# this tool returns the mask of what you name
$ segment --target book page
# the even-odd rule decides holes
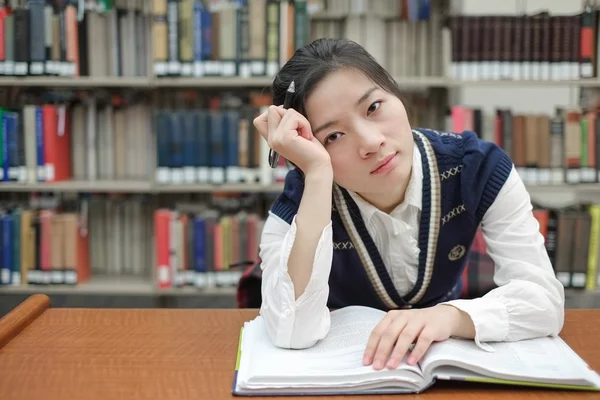
[[[495,352],[487,352],[477,347],[474,341],[451,338],[443,342],[434,343],[426,353],[420,364],[426,375],[435,374],[433,370],[436,366],[447,365],[458,366],[487,376],[502,379],[528,380],[534,382],[582,382],[586,380],[592,380],[595,373],[589,370],[586,364],[559,338],[544,337],[535,339],[512,342],[488,343],[494,348]]]
[[[365,348],[372,330],[385,315],[385,312],[365,307],[353,306],[331,312],[331,327],[327,336],[310,348],[297,350],[283,349],[274,346],[269,339],[263,323],[257,324],[253,338],[247,342],[247,346],[252,346],[251,353],[261,355],[254,358],[251,368],[253,373],[282,375],[295,374],[312,374],[343,375],[353,371],[358,374],[373,372],[372,366],[364,366],[362,361]],[[410,366],[404,362],[398,369],[409,369],[420,376],[421,372],[419,366]]]

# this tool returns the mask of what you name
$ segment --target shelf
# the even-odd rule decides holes
[[[271,185],[236,183],[238,184],[223,184],[219,185],[213,184],[155,184],[152,189],[153,192],[160,193],[184,193],[203,192],[207,193],[222,192],[236,192],[259,193],[280,192],[283,188],[283,184],[271,184]]]
[[[600,79],[587,79],[565,80],[511,80],[507,79],[487,80],[458,80],[447,78],[449,79],[444,79],[442,85],[446,87],[466,87],[473,86],[504,87],[510,87],[514,88],[515,86],[524,87],[569,87],[573,86],[584,87],[600,87]]]
[[[277,193],[283,190],[283,183],[275,183],[266,185],[255,183],[207,184],[194,183],[174,184],[160,184],[149,181],[139,180],[117,180],[105,181],[99,180],[97,181],[65,181],[53,183],[39,183],[31,184],[12,182],[0,182],[0,192],[77,192],[100,193],[206,193],[224,192],[233,193],[239,192],[254,193]],[[536,199],[541,197],[548,198],[559,196],[567,202],[574,200],[592,202],[598,202],[600,198],[600,183],[583,184],[535,185],[526,185],[530,195]]]
[[[48,87],[71,88],[87,88],[116,87],[147,88],[151,87],[151,79],[146,77],[81,77],[77,78],[73,77],[54,77],[50,76],[34,77],[29,76],[25,77],[12,76],[10,77],[0,77],[0,87]]]
[[[39,183],[31,184],[11,182],[0,182],[0,192],[88,192],[92,193],[96,192],[111,193],[182,193],[203,192],[207,193],[220,192],[256,192],[260,193],[275,192],[280,192],[283,188],[283,184],[273,184],[269,185],[240,183],[234,184],[157,184],[150,181],[139,180],[109,181],[102,181],[64,181],[53,183]]]
[[[171,78],[169,77],[155,78],[152,85],[159,88],[171,87],[180,88],[260,88],[270,87],[273,79],[272,77],[250,77],[246,78],[235,76],[231,77],[208,77],[190,78],[186,77],[176,78],[178,77]]]
[[[81,77],[77,78],[44,76],[38,77],[7,77],[0,77],[0,87],[46,87],[69,88],[100,88],[104,87],[149,89],[162,88],[255,88],[263,89],[270,87],[273,78],[269,76],[251,77],[246,78],[237,76],[227,77],[123,77]],[[402,76],[394,77],[401,89],[455,88],[475,86],[500,87],[593,87],[600,87],[600,79],[552,80],[458,80],[442,76],[436,77]]]
[[[12,182],[0,182],[0,192],[94,192],[117,193],[147,193],[152,191],[152,181],[135,180],[131,181],[127,180],[119,181],[120,180],[102,181],[63,181],[51,183],[37,183],[33,184]]]
[[[159,288],[152,282],[148,279],[132,277],[92,277],[89,282],[77,285],[42,285],[0,286],[0,295],[5,294],[33,294],[38,293],[49,294],[58,294],[63,295],[67,294],[92,295],[126,295],[137,296],[141,295],[152,296],[235,296],[236,291],[236,287],[218,287],[204,288],[184,287],[178,288],[176,287],[163,289]]]

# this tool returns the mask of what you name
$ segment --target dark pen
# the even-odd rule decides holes
[[[295,92],[295,83],[296,82],[292,81],[287,89],[283,105],[284,109],[288,109],[291,107],[293,96]],[[269,153],[269,163],[272,168],[276,168],[278,164],[279,160],[279,154],[270,148]]]

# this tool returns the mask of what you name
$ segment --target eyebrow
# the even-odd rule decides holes
[[[357,106],[359,105],[363,102],[368,99],[368,97],[377,89],[376,85],[368,90],[357,100],[356,105]],[[313,130],[313,135],[316,135],[321,131],[333,125],[338,122],[337,120],[333,120],[325,123],[319,126],[317,129]]]

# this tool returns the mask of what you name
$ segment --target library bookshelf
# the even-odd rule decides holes
[[[431,1],[428,8],[411,8],[420,2],[379,1],[318,1],[140,0],[106,1],[86,1],[83,11],[73,1],[44,14],[50,2],[30,1],[29,8],[16,5],[0,15],[6,27],[0,40],[11,44],[0,61],[0,105],[3,127],[28,126],[30,138],[39,133],[38,119],[52,126],[51,138],[69,132],[69,143],[57,140],[45,161],[31,156],[47,152],[38,139],[11,147],[18,148],[0,181],[0,200],[3,205],[0,227],[10,230],[29,211],[57,229],[54,234],[79,232],[74,243],[61,242],[62,256],[44,261],[56,274],[28,281],[17,271],[18,284],[0,284],[0,300],[40,292],[85,302],[85,297],[202,298],[203,305],[234,304],[237,271],[228,271],[229,265],[257,255],[248,249],[234,258],[221,257],[219,272],[233,272],[215,284],[186,274],[194,263],[187,244],[195,224],[216,225],[233,252],[232,228],[243,226],[255,242],[272,196],[282,191],[286,167],[266,168],[265,144],[252,137],[251,118],[270,104],[269,92],[273,74],[301,45],[319,37],[345,37],[361,43],[392,75],[410,103],[415,126],[472,129],[505,148],[527,175],[526,185],[536,206],[548,218],[550,210],[570,210],[585,218],[588,205],[600,205],[600,155],[593,164],[590,150],[581,145],[577,153],[577,127],[596,124],[595,111],[574,105],[559,115],[542,116],[537,123],[525,122],[521,138],[535,133],[540,141],[549,130],[538,126],[558,126],[559,133],[572,136],[544,153],[514,153],[515,138],[492,128],[499,118],[506,127],[522,116],[528,122],[533,117],[503,109],[492,115],[449,101],[452,90],[473,87],[566,88],[600,89],[600,63],[572,43],[579,40],[577,32],[591,28],[594,43],[598,41],[598,9],[584,10],[578,15],[452,16],[448,0]],[[236,137],[232,159],[210,158],[216,150],[200,161],[181,150],[193,143],[196,149],[209,146],[222,150],[223,142],[205,142],[193,137],[193,124],[205,119],[214,124],[205,131],[217,137]],[[159,236],[170,238],[171,247],[164,249],[175,256],[172,278],[166,284],[161,278],[155,252]],[[596,282],[584,288],[568,288],[568,304],[600,306]],[[78,261],[86,265],[75,284],[64,284],[68,272],[59,264]],[[65,32],[65,41],[45,37],[45,23]],[[552,155],[564,153],[566,145],[582,171]],[[520,32],[514,49],[495,32]],[[89,254],[83,259],[74,249],[84,243],[82,229],[89,238]],[[548,169],[564,169],[564,179],[546,179]],[[68,205],[56,214],[46,205],[64,202]],[[17,28],[30,32],[30,41],[13,35]],[[159,235],[155,230],[157,221],[171,228]],[[42,262],[39,257],[22,261],[30,267]],[[221,132],[220,121],[235,128]],[[568,120],[581,125],[566,127]],[[204,167],[214,161],[219,168]],[[207,28],[215,35],[202,35]]]

